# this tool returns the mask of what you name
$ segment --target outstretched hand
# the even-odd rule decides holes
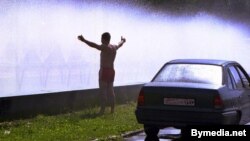
[[[80,41],[85,41],[84,37],[81,35],[79,35],[78,38]]]
[[[126,42],[126,40],[122,35],[121,37],[121,41]]]

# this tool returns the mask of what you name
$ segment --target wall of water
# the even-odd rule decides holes
[[[22,2],[4,0],[0,2],[0,62],[0,96],[7,96],[69,90],[94,88],[98,87],[98,82],[99,58],[100,52],[89,47],[77,40],[77,36],[81,34],[87,39],[100,44],[100,37],[102,33],[107,31],[111,33],[111,43],[116,44],[120,41],[120,37],[124,36],[127,40],[123,47],[118,51],[115,63],[116,74],[115,85],[122,85],[134,83],[146,82],[150,81],[163,64],[170,60],[180,58],[206,58],[234,60],[240,62],[250,73],[249,58],[249,43],[250,39],[245,27],[239,23],[226,21],[206,13],[201,13],[190,16],[175,16],[145,9],[139,8],[130,4],[124,5],[117,3],[112,4],[104,1],[46,1],[33,1],[29,0]]]

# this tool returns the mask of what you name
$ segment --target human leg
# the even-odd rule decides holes
[[[102,103],[102,107],[104,107],[100,110],[105,109],[106,103],[106,102],[110,102],[109,103],[111,107],[111,113],[115,112],[114,111],[115,103],[115,96],[113,88],[113,84],[114,80],[115,72],[113,68],[109,69],[111,68],[101,68],[99,72],[99,84],[102,95],[101,93],[102,97],[103,96],[102,100],[104,100],[100,103]]]
[[[103,114],[104,113],[107,101],[107,83],[103,81],[99,80],[99,86],[100,90],[99,88],[100,94],[100,109],[99,114]]]
[[[111,107],[111,113],[114,113],[115,107],[115,95],[113,87],[113,82],[109,82],[111,83],[107,83],[107,93],[109,98],[109,102]]]

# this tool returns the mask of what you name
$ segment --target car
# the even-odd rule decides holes
[[[135,112],[136,118],[139,123],[144,125],[144,130],[147,135],[157,135],[160,129],[171,126],[181,128],[190,125],[243,125],[249,123],[250,119],[250,79],[247,72],[238,62],[234,61],[209,59],[176,59],[168,62],[161,68],[151,81],[143,85],[138,96],[136,109]]]

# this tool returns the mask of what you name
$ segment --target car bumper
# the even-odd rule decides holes
[[[168,111],[151,109],[137,108],[135,112],[138,123],[140,123],[146,125],[167,126],[176,126],[197,125],[220,124],[224,125],[229,124],[227,125],[239,123],[238,122],[238,115],[236,111],[225,112],[221,112],[217,111],[216,112],[212,111],[201,111],[203,112],[195,111],[172,111],[168,110]]]

